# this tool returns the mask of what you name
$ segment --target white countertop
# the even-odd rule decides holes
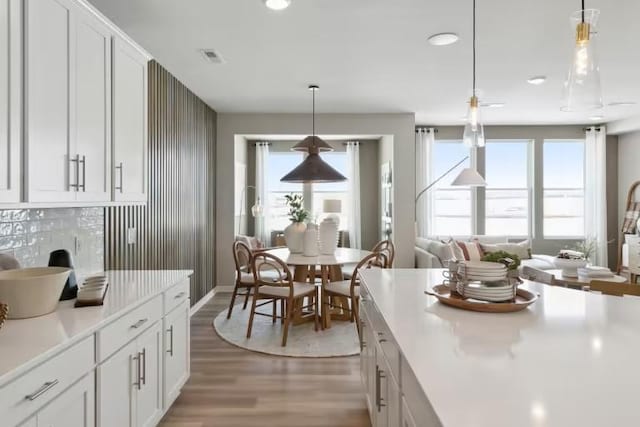
[[[153,271],[109,271],[105,273],[109,281],[109,286],[103,306],[73,308],[74,300],[60,302],[58,310],[48,315],[29,319],[8,320],[0,330],[0,386],[30,369],[55,353],[95,332],[99,327],[106,324],[163,292],[192,274],[192,270],[155,270]]]
[[[425,295],[423,291],[441,282],[441,270],[394,269],[388,270],[371,269],[360,273],[375,303],[444,427],[497,427],[556,426],[567,427],[640,426],[640,416],[637,401],[640,383],[640,299],[633,297],[614,297],[528,282],[523,286],[540,294],[538,301],[524,311],[507,314],[492,314],[467,311],[441,305],[435,297]]]

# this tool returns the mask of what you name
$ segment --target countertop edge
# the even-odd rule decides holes
[[[180,279],[176,279],[175,281],[160,291],[146,296],[140,299],[121,310],[112,314],[108,317],[79,334],[39,355],[29,360],[23,364],[1,376],[0,377],[0,389],[39,365],[77,343],[85,339],[106,325],[114,321],[118,318],[160,295],[173,286],[179,283]],[[194,270],[173,270],[185,273],[180,278],[190,277],[194,274]]]

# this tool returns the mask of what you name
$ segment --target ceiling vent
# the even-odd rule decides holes
[[[220,64],[224,63],[224,59],[214,50],[212,49],[201,49],[200,51],[204,58],[208,61],[212,63]]]

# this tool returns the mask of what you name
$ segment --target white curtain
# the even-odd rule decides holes
[[[607,230],[607,205],[606,182],[606,129],[603,125],[598,128],[588,128],[586,132],[585,151],[585,205],[584,214],[586,239],[594,239],[597,243],[597,248],[591,260],[594,265],[608,266],[608,254],[607,247],[608,243]]]
[[[416,184],[415,189],[417,195],[432,182],[431,169],[431,155],[435,137],[435,130],[432,128],[417,128],[415,136],[416,162]],[[416,232],[418,237],[425,237],[429,235],[429,222],[432,217],[433,203],[431,203],[431,189],[421,196],[415,205],[416,213]]]
[[[269,209],[268,169],[269,143],[265,142],[258,142],[256,145],[256,175],[255,179],[256,187],[255,191],[256,195],[263,207],[263,212],[261,216],[255,217],[255,236],[267,246],[271,246],[271,233],[269,221],[270,215]]]
[[[346,148],[347,156],[347,174],[348,196],[348,229],[350,245],[351,248],[361,248],[361,222],[360,199],[360,169],[359,142],[347,142]]]

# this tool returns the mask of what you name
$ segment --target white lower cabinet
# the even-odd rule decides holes
[[[416,423],[414,418],[404,398],[402,398],[402,427],[418,427],[418,424]]]
[[[379,427],[395,427],[400,425],[400,398],[400,390],[387,361],[380,347],[376,345],[375,374],[374,417],[374,426]]]
[[[161,322],[157,322],[147,330],[108,359],[97,368],[98,376],[98,427],[124,426],[141,427],[155,426],[162,416],[163,412],[162,399],[162,335]]]
[[[60,395],[38,413],[37,418],[37,427],[91,427],[95,426],[95,404],[94,400],[95,392],[94,372],[91,372]]]
[[[190,341],[189,300],[183,302],[180,306],[167,315],[164,320],[165,351],[164,358],[164,403],[165,407],[170,406],[178,396],[182,387],[187,380],[190,374],[190,367],[189,352]]]

